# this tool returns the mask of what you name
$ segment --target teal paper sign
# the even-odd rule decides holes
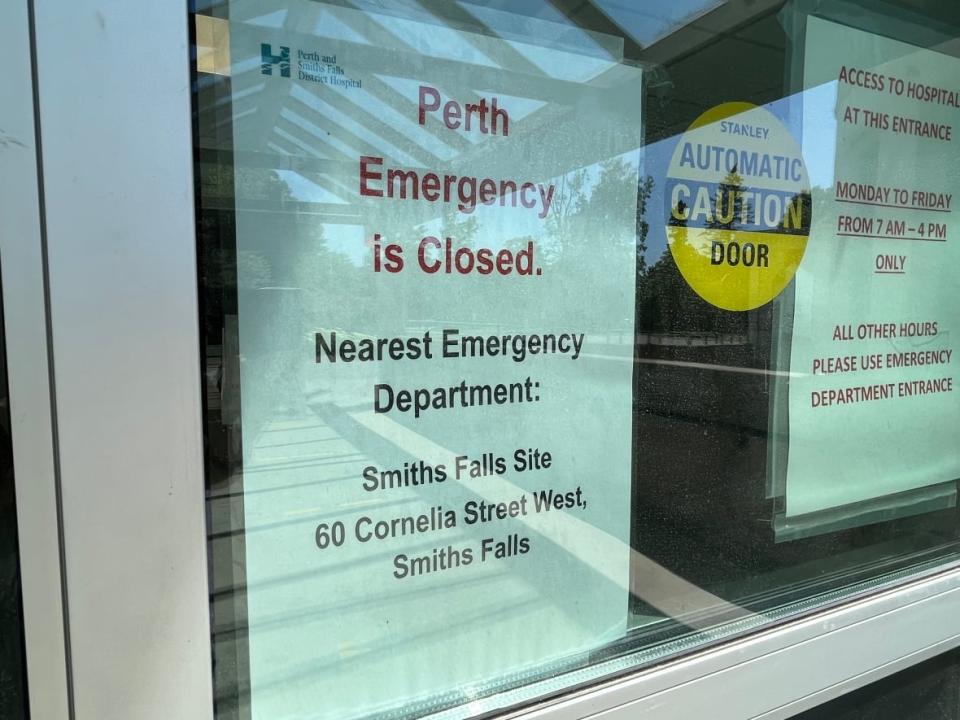
[[[556,44],[547,47],[319,3],[232,2],[231,38],[243,475],[249,663],[253,719],[360,718],[413,707],[417,712],[471,702],[505,686],[578,665],[589,652],[625,635],[628,611],[634,304],[641,95],[640,72],[595,44],[592,54]]]
[[[890,496],[960,478],[956,431],[960,421],[960,404],[954,383],[960,305],[956,293],[958,227],[953,217],[960,187],[956,164],[960,107],[955,82],[960,65],[955,58],[811,17],[807,21],[803,149],[814,186],[814,219],[806,255],[796,277],[795,320],[792,335],[789,387],[789,454],[786,491],[786,514],[796,516]]]

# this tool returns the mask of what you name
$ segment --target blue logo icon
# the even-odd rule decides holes
[[[273,75],[273,65],[279,65],[280,69],[280,75],[283,77],[290,77],[290,48],[285,46],[280,46],[280,51],[279,55],[274,55],[272,45],[265,43],[261,43],[261,73],[265,75]]]

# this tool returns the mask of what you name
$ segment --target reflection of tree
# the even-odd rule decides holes
[[[344,315],[343,327],[355,332],[372,333],[371,321],[379,326],[381,312],[388,309],[399,329],[444,316],[449,308],[439,306],[434,300],[438,295],[438,285],[445,282],[445,278],[422,273],[417,266],[418,245],[424,236],[431,235],[443,242],[450,236],[458,245],[471,243],[476,233],[477,223],[475,216],[461,214],[454,204],[431,204],[425,208],[422,202],[388,202],[375,198],[362,200],[359,204],[365,247],[363,264],[348,271],[352,279],[344,277],[344,281],[353,283],[348,291],[354,300],[349,307],[341,307],[333,312]],[[395,243],[403,247],[405,269],[399,274],[380,273],[377,277],[372,270],[372,242],[375,234],[381,234],[381,247]],[[436,257],[442,258],[442,251]]]
[[[206,202],[235,198],[240,201],[283,202],[293,199],[291,190],[274,169],[255,167],[234,167],[232,164],[204,165],[201,171],[201,192]]]
[[[230,296],[236,292],[237,268],[242,265],[241,275],[255,277],[258,283],[266,284],[271,276],[270,264],[263,256],[248,253],[237,253],[234,243],[226,241],[235,234],[235,211],[237,207],[257,207],[266,211],[279,211],[292,197],[291,190],[274,169],[237,167],[232,165],[204,163],[200,167],[201,206],[198,215],[198,227],[203,255],[200,259],[201,284],[209,296],[207,301],[221,305],[224,291]],[[218,342],[216,335],[220,328],[212,328],[211,341]]]
[[[784,216],[776,227],[781,230],[809,232],[811,226],[813,198],[810,192],[805,191],[792,196],[786,205]],[[797,204],[800,206],[800,225],[798,229],[790,208]]]
[[[311,333],[320,328],[334,327],[349,320],[349,303],[343,303],[343,296],[351,296],[360,290],[358,268],[347,255],[329,247],[322,215],[298,214],[291,219],[290,238],[295,259],[290,266],[290,284],[297,289],[304,319],[304,332]]]
[[[638,332],[684,332],[741,333],[745,331],[746,314],[726,311],[709,304],[693,291],[681,274],[668,248],[642,278],[638,286],[639,322]]]
[[[648,176],[637,185],[636,237],[636,266],[638,278],[647,272],[646,254],[647,246],[646,241],[649,231],[649,222],[645,219],[648,205],[654,186],[653,176]]]
[[[253,278],[258,285],[268,284],[273,276],[269,261],[261,254],[250,252],[237,253],[234,241],[237,207],[254,207],[266,212],[279,212],[292,198],[291,190],[274,169],[237,167],[229,164],[204,163],[200,167],[200,181],[201,201],[198,213],[198,230],[201,252],[199,270],[206,303],[216,307],[224,307],[229,314],[235,314],[238,268],[243,276]],[[209,341],[215,344],[220,344],[220,325],[204,329]],[[215,318],[219,313],[207,312],[204,317]]]
[[[561,254],[565,239],[572,234],[571,221],[582,209],[585,198],[586,171],[578,170],[565,174],[556,184],[556,190],[550,214],[547,219],[546,224],[548,233],[551,243],[543,242],[544,250],[544,261],[549,264],[555,262]]]
[[[695,293],[681,274],[669,249],[665,251],[638,283],[639,332],[672,332],[743,333],[746,327],[746,314],[726,311],[709,304]],[[749,191],[743,184],[743,178],[734,167],[717,187],[714,197],[714,204],[705,223],[705,228],[724,242],[729,232],[739,229],[752,210],[744,195]],[[687,242],[688,219],[683,216],[691,209],[681,199],[677,207],[668,212],[667,231],[673,243]]]
[[[461,245],[472,245],[480,225],[475,214],[465,215],[459,212],[458,208],[452,204],[444,204],[442,218],[442,234],[453,238]]]
[[[650,177],[638,184],[636,167],[620,157],[605,160],[587,171],[573,172],[562,187],[562,204],[548,225],[556,252],[549,275],[562,283],[564,278],[582,277],[595,278],[594,282],[586,284],[577,307],[584,319],[597,317],[597,308],[610,307],[610,294],[617,283],[610,279],[620,276],[621,266],[611,267],[612,258],[622,257],[619,249],[627,249],[638,258],[638,265],[644,249],[648,225],[644,216],[653,181]],[[609,317],[611,328],[622,326],[627,318]],[[563,287],[557,286],[547,292],[563,293]],[[590,176],[597,177],[591,187]]]
[[[714,230],[735,230],[750,214],[752,210],[744,196],[748,189],[743,184],[743,179],[735,166],[718,186],[714,206],[711,210],[706,226]]]
[[[677,205],[672,208],[668,216],[667,222],[668,226],[679,227],[687,227],[687,212],[689,211],[689,207],[682,199],[677,201]]]
[[[679,272],[668,250],[657,260],[640,280],[637,290],[637,300],[639,307],[639,332],[655,332],[667,330],[672,327],[672,322],[680,306],[680,291],[686,284]]]
[[[727,312],[708,303],[695,293],[681,274],[668,248],[638,282],[639,332],[696,332],[725,333],[744,332],[746,314]],[[742,177],[733,169],[717,187],[713,206],[705,224],[708,230],[723,234],[737,229],[745,216],[749,216],[751,209],[743,196],[746,191]],[[682,200],[667,215],[667,231],[673,243],[686,242],[688,221],[685,215],[691,209]]]

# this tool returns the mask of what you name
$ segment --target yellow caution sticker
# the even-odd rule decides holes
[[[811,200],[809,179],[798,145],[786,127],[769,110],[747,103],[737,102],[718,105],[699,116],[680,139],[669,166],[665,191],[668,245],[682,275],[695,292],[712,305],[731,311],[745,311],[764,305],[780,294],[794,276],[806,249],[811,220]]]

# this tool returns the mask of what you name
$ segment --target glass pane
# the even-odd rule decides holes
[[[26,676],[16,511],[9,397],[7,378],[6,347],[2,301],[0,301],[0,717],[14,719],[27,717]]]
[[[777,2],[413,2],[231,0],[202,7],[195,15],[198,226],[205,373],[212,614],[217,718],[467,718],[558,694],[900,582],[957,561],[958,412],[952,361],[960,320],[954,285],[952,203],[959,183],[953,132],[958,100],[960,8],[931,3]]]

